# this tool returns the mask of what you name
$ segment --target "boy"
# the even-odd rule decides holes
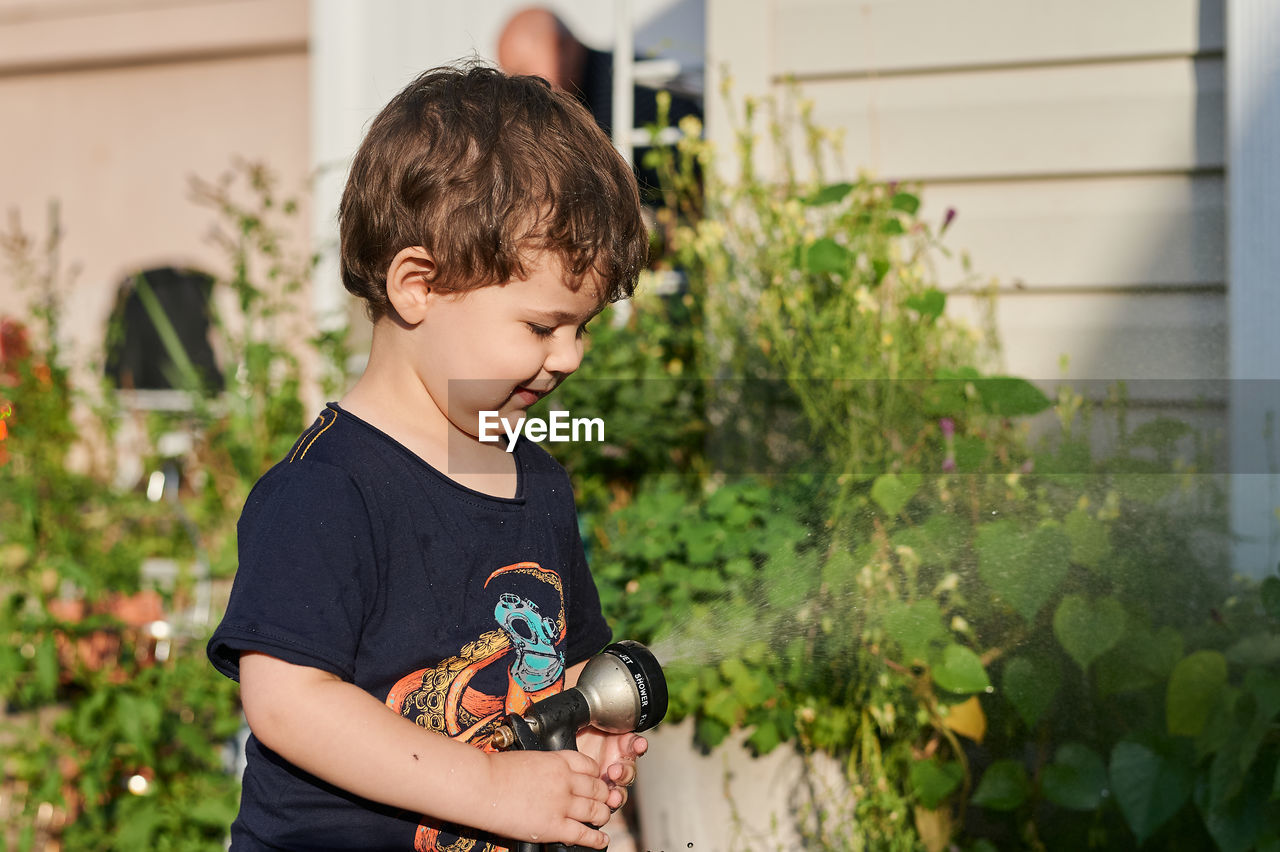
[[[624,800],[644,738],[584,730],[577,752],[495,752],[484,747],[495,721],[575,682],[581,666],[611,639],[583,554],[568,478],[546,453],[527,441],[508,448],[477,440],[480,411],[495,411],[512,422],[580,365],[586,323],[609,301],[629,296],[648,251],[633,174],[583,108],[540,80],[473,67],[429,70],[393,99],[373,123],[354,160],[339,212],[343,284],[366,303],[374,328],[367,370],[339,404],[331,404],[250,494],[239,527],[240,565],[226,615],[208,645],[215,667],[239,681],[251,731],[240,814],[232,828],[233,848],[489,850],[524,841],[605,847],[609,838],[597,829]]]

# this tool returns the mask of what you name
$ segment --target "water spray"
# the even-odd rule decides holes
[[[643,732],[656,726],[665,716],[668,706],[668,693],[664,674],[654,655],[639,642],[624,640],[610,645],[587,662],[575,686],[536,702],[522,714],[509,714],[492,734],[491,743],[500,750],[514,749],[547,751],[576,749],[576,733],[588,724],[609,733]],[[519,842],[514,852],[572,852],[586,847]]]

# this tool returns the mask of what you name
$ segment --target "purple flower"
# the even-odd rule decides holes
[[[940,229],[940,233],[945,232],[957,215],[957,210],[953,207],[948,207],[947,209]]]
[[[950,473],[956,471],[956,462],[954,456],[949,454],[944,460],[942,464],[942,469],[944,473]]]
[[[954,437],[955,431],[955,425],[953,419],[948,417],[940,419],[939,424],[944,438],[949,441]]]

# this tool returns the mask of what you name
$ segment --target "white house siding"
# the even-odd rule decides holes
[[[949,206],[959,212],[946,240],[956,256],[939,267],[945,284],[956,285],[964,279],[959,255],[968,253],[975,273],[998,282],[1004,369],[1037,380],[1200,379],[1203,383],[1152,383],[1138,388],[1158,405],[1224,397],[1226,353],[1223,0],[1087,0],[1065,3],[1018,0],[708,0],[708,66],[715,79],[727,68],[736,95],[781,95],[793,82],[814,102],[818,124],[844,129],[844,164],[888,179],[924,181],[924,214],[938,221]],[[711,102],[708,133],[716,140],[726,139],[725,108]],[[957,294],[950,303],[959,314],[973,312],[972,300]]]

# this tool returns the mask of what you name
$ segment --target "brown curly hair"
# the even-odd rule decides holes
[[[574,290],[593,272],[602,285],[604,298],[611,302],[630,296],[649,252],[634,174],[583,106],[571,95],[553,90],[541,77],[509,76],[489,66],[473,65],[440,67],[425,72],[394,97],[373,122],[354,159],[340,205],[341,271],[344,287],[365,301],[371,319],[389,313],[385,278],[393,257],[405,247],[421,246],[431,254],[438,270],[434,286],[451,291],[463,291],[527,276],[523,262],[533,250],[558,254]]]

